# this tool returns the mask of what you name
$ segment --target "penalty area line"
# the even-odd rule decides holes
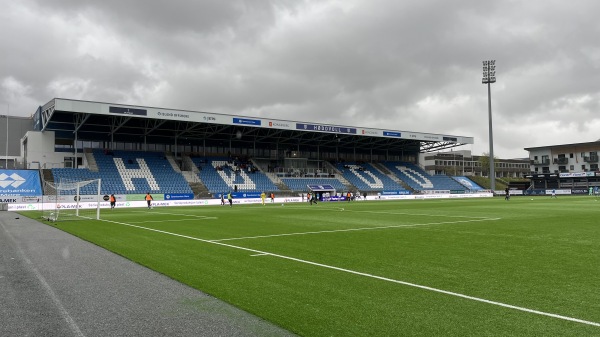
[[[403,285],[433,292],[447,295],[469,300],[524,312],[553,318],[593,326],[600,327],[600,323],[552,313],[527,308],[485,299],[445,290],[408,282],[371,274],[338,267],[292,257],[244,247],[238,246],[216,241],[198,238],[190,236],[139,226],[127,223],[101,219],[101,221],[132,227],[155,232],[212,244],[259,254],[270,255],[270,256],[328,269],[379,280]]]

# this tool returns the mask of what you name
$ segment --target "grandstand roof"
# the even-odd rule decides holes
[[[563,148],[583,147],[587,147],[591,146],[596,147],[600,147],[600,140],[595,141],[580,143],[560,144],[554,145],[550,145],[524,148],[524,150],[531,152],[531,151],[536,150],[540,150],[554,148],[558,149]]]
[[[471,137],[346,126],[318,123],[271,119],[193,111],[129,105],[54,98],[38,110],[34,116],[35,129],[55,131],[60,138],[74,138],[76,132],[79,140],[104,141],[110,140],[119,141],[173,144],[175,138],[178,144],[203,144],[208,145],[228,142],[254,144],[276,144],[281,147],[300,147],[304,149],[335,147],[353,148],[359,150],[371,150],[399,152],[404,151],[428,152],[474,143]]]

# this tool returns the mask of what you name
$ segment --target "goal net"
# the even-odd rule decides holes
[[[44,192],[42,208],[43,218],[52,221],[61,221],[86,218],[89,219],[100,219],[100,203],[102,199],[100,193],[101,179],[85,180],[71,180],[63,178],[58,181],[53,182],[44,182]]]

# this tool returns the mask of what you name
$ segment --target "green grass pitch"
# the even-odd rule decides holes
[[[600,202],[594,197],[546,197],[514,197],[508,202],[502,198],[396,201],[330,202],[311,206],[307,204],[288,204],[180,207],[145,209],[102,209],[100,221],[93,220],[57,222],[52,225],[223,300],[300,335],[323,336],[600,336]]]

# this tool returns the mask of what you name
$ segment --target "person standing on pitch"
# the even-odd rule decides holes
[[[221,206],[225,205],[225,201],[224,200],[225,197],[225,193],[221,193]]]
[[[151,209],[152,208],[152,204],[153,198],[150,194],[149,192],[148,192],[145,197],[145,199],[147,202],[148,209]]]
[[[508,187],[506,187],[505,190],[505,200],[509,201],[510,199],[510,192]]]
[[[229,192],[227,197],[230,207],[232,207],[233,200],[233,196],[232,196],[231,192]]]
[[[271,201],[271,203],[274,203],[274,200],[275,196],[273,192],[272,191],[270,195]]]
[[[263,191],[260,196],[261,198],[262,205],[264,206],[265,204],[266,193]]]
[[[111,209],[114,209],[116,205],[116,196],[115,198],[114,194],[111,194],[109,198],[110,206]]]

